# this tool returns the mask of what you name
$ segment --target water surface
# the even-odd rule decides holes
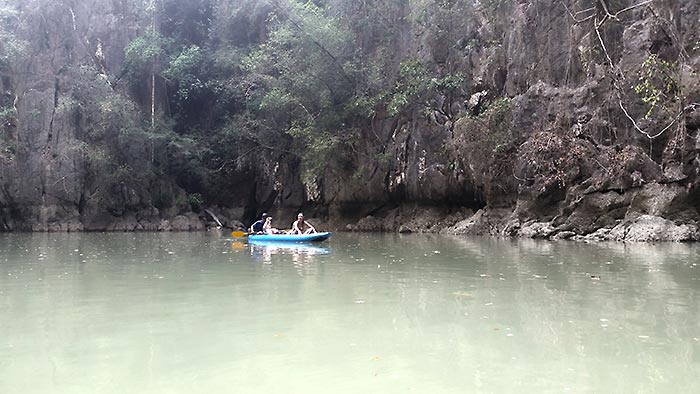
[[[645,392],[664,393],[695,392],[700,374],[700,249],[693,245],[674,244],[656,245],[582,244],[417,235],[404,236],[336,234],[327,243],[306,245],[250,245],[214,233],[109,234],[13,234],[0,236],[0,393],[442,393]]]

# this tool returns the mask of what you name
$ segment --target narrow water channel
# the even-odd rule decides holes
[[[700,367],[700,247],[686,244],[640,245],[546,242],[418,235],[409,236],[336,234],[326,243],[299,245],[253,245],[213,233],[111,234],[12,234],[0,236],[0,393],[451,393],[640,392],[669,393],[696,392]]]

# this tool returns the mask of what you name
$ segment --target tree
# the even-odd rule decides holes
[[[275,8],[269,19],[271,23],[268,40],[252,52],[244,61],[244,69],[247,73],[246,77],[253,88],[249,98],[255,105],[250,109],[255,116],[263,121],[263,126],[290,137],[299,149],[302,160],[307,185],[312,183],[323,171],[330,156],[338,153],[343,144],[348,143],[352,140],[350,119],[346,117],[345,108],[354,96],[354,81],[352,72],[357,66],[352,56],[353,35],[343,28],[337,19],[327,16],[322,8],[310,2],[303,3],[290,1],[275,3]],[[289,146],[277,146],[277,148],[289,150]],[[280,141],[290,141],[281,135]]]

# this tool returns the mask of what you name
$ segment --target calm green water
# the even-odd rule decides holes
[[[335,234],[327,244],[294,248],[236,243],[220,234],[24,234],[0,236],[0,393],[547,393],[669,393],[698,392],[700,366],[700,248],[690,245],[642,245],[557,243],[449,237]]]

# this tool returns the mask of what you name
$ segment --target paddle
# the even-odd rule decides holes
[[[248,236],[248,233],[241,231],[232,231],[231,236],[235,238],[239,238]]]

